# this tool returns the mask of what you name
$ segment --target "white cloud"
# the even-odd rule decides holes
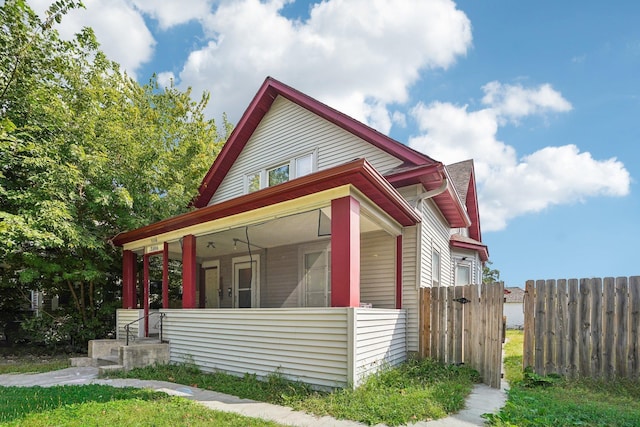
[[[182,0],[178,1],[174,0],[131,0],[135,7],[152,18],[157,20],[162,30],[188,22],[192,20],[198,20],[208,15],[215,1],[213,0]]]
[[[131,4],[125,0],[83,0],[87,9],[75,9],[70,11],[63,18],[61,24],[56,26],[62,37],[68,39],[83,28],[87,26],[92,28],[103,50],[109,58],[117,62],[134,78],[139,67],[151,59],[156,42],[147,27],[141,14],[133,8]],[[42,17],[51,3],[51,0],[33,0],[29,4]]]
[[[329,0],[313,5],[309,19],[303,22],[290,20],[280,14],[284,1],[245,0],[221,3],[215,11],[202,19],[205,33],[211,39],[207,45],[191,54],[178,76],[182,87],[191,86],[197,91],[208,90],[212,92],[211,112],[218,118],[225,110],[233,121],[237,120],[265,76],[270,75],[287,83],[358,119],[373,125],[383,132],[388,132],[393,122],[389,110],[391,103],[406,103],[410,86],[418,79],[420,71],[432,68],[448,68],[460,56],[466,54],[471,42],[471,27],[468,18],[449,0],[436,0],[413,2],[354,0]]]
[[[499,117],[516,121],[523,117],[536,114],[540,115],[552,112],[566,112],[572,109],[571,104],[558,92],[553,89],[550,84],[544,84],[532,89],[525,88],[520,85],[515,85],[503,84],[493,80],[482,87],[486,95],[482,99],[482,103],[490,107]]]
[[[483,229],[489,231],[504,229],[510,219],[530,213],[537,212],[554,205],[579,202],[593,196],[623,196],[629,193],[630,175],[622,163],[614,158],[596,161],[589,152],[582,152],[574,145],[544,148],[519,159],[515,148],[497,139],[497,131],[504,122],[503,117],[524,117],[568,108],[559,92],[550,97],[545,85],[533,90],[519,87],[515,92],[510,86],[497,83],[485,92],[500,95],[489,99],[484,103],[496,106],[469,112],[467,107],[438,102],[427,105],[419,104],[410,112],[418,123],[421,134],[410,139],[408,145],[448,164],[474,158],[479,189],[479,199]]]

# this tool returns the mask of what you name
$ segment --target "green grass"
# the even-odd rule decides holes
[[[505,347],[505,370],[510,386],[507,403],[499,413],[486,416],[491,425],[504,427],[519,426],[603,426],[634,427],[640,425],[640,382],[621,379],[614,381],[602,381],[584,378],[571,380],[555,376],[542,377],[530,372],[522,373],[522,331],[507,331],[507,337],[510,341]]]
[[[165,426],[204,426],[213,425],[226,426],[275,427],[279,424],[223,412],[210,410],[196,403],[187,400],[148,390],[129,388],[117,388],[101,385],[85,385],[81,386],[59,386],[46,388],[36,387],[0,387],[0,426],[78,426],[101,425],[136,426],[144,425]]]
[[[53,354],[50,350],[39,347],[26,345],[18,347],[10,347],[0,346],[0,374],[13,373],[35,373],[52,371],[70,367],[69,357],[80,356],[77,354]]]
[[[324,393],[313,390],[304,384],[287,381],[282,376],[275,374],[260,382],[255,376],[247,375],[241,378],[221,373],[204,373],[189,365],[166,365],[133,370],[121,376],[143,379],[165,380],[230,394],[235,396],[287,406],[318,415],[328,415],[341,419],[349,419],[372,425],[382,423],[393,426],[424,420],[441,418],[464,407],[465,398],[479,379],[476,371],[466,367],[447,366],[430,360],[410,361],[398,367],[386,370],[369,378],[364,384],[354,390],[349,389],[337,390],[332,393]]]
[[[34,373],[47,372],[66,368],[70,366],[69,357],[65,356],[64,358],[51,358],[47,360],[38,360],[28,361],[22,360],[18,362],[0,363],[0,374],[15,373]]]

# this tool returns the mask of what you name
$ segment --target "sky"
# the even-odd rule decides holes
[[[223,112],[235,124],[266,77],[271,76],[367,124],[401,142],[446,164],[474,158],[478,188],[483,242],[489,246],[490,259],[507,286],[523,286],[525,280],[639,275],[640,259],[635,253],[640,237],[640,24],[640,1],[553,0],[415,0],[304,0],[84,0],[86,9],[69,12],[58,29],[67,38],[84,26],[91,26],[107,55],[143,84],[155,73],[164,86],[172,81],[179,89],[193,88],[194,95],[207,91],[212,95],[207,114],[220,122]],[[51,1],[31,0],[30,4],[41,14]]]

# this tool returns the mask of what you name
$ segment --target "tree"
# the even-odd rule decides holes
[[[483,267],[483,283],[492,284],[500,281],[500,271],[496,269],[491,269],[492,263],[491,261],[487,261]]]
[[[112,316],[121,266],[120,252],[110,241],[116,234],[186,211],[204,174],[217,154],[231,127],[225,120],[221,135],[213,120],[206,120],[203,112],[210,98],[206,94],[198,101],[192,100],[190,90],[182,92],[174,87],[160,88],[154,75],[146,85],[139,85],[101,52],[92,31],[86,28],[71,41],[61,40],[54,26],[70,8],[81,7],[80,3],[68,0],[55,1],[43,22],[22,0],[7,0],[0,8],[0,256],[4,261],[0,292],[15,293],[17,287],[69,294],[79,331],[90,331],[80,339],[93,338],[100,325],[114,326],[100,317],[104,314]]]

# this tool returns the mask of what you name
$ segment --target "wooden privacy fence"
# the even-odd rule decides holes
[[[588,377],[609,379],[619,377],[638,378],[640,371],[640,276],[628,277],[583,279],[526,281],[525,289],[524,310],[525,317],[523,366],[533,368],[536,373],[543,375],[554,373],[571,377]]]
[[[464,363],[479,371],[484,383],[498,389],[501,381],[504,287],[502,283],[432,288],[421,288],[420,311],[420,357],[432,357],[445,363]]]

